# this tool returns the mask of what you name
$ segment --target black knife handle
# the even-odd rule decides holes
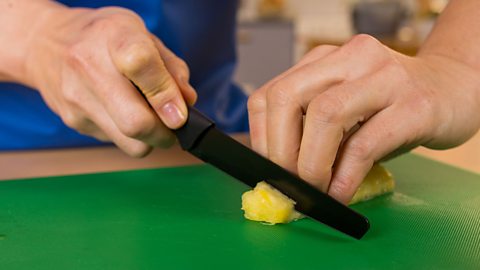
[[[176,135],[183,150],[189,150],[193,148],[195,144],[198,140],[207,130],[215,125],[214,122],[200,112],[196,109],[188,105],[188,117],[185,125],[178,129],[173,131]]]

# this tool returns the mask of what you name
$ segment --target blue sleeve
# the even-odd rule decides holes
[[[197,90],[199,97],[197,107],[216,121],[217,125],[225,131],[231,132],[246,131],[248,127],[246,108],[247,98],[241,89],[232,83],[232,78],[236,63],[235,52],[235,16],[237,4],[237,0],[100,0],[96,1],[76,0],[61,0],[61,2],[70,6],[95,7],[110,6],[120,6],[131,9],[141,15],[150,31],[155,34],[171,49],[186,61],[190,68],[192,85]],[[99,145],[104,144],[92,138],[82,135],[64,125],[59,117],[48,108],[37,91],[15,84],[0,83],[0,150],[33,149]]]

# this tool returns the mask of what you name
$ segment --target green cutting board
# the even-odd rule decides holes
[[[405,155],[386,164],[397,180],[396,192],[353,207],[371,220],[371,229],[361,241],[354,240],[323,225],[308,219],[285,225],[270,226],[245,220],[240,209],[240,195],[248,188],[223,173],[207,165],[47,178],[0,182],[0,269],[66,269],[115,269],[228,269],[480,269],[480,176],[413,155]]]

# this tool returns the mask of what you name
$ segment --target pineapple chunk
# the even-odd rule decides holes
[[[395,186],[394,180],[390,172],[386,170],[383,166],[376,164],[372,168],[364,179],[362,183],[357,190],[349,204],[351,205],[359,202],[366,201],[384,194],[392,192]]]
[[[258,183],[253,190],[245,192],[242,196],[242,208],[245,218],[254,221],[260,221],[272,224],[283,223],[287,223],[301,218],[304,216],[294,209],[295,202],[265,182]],[[386,193],[394,191],[394,181],[391,174],[385,168],[380,165],[374,165],[356,192],[350,204],[368,200]]]
[[[298,219],[302,217],[302,215],[294,209],[295,202],[282,193],[265,182],[262,181],[257,184],[254,190],[245,192],[242,196],[242,208],[245,212],[244,217],[250,220],[267,222],[272,224],[281,223],[287,223]]]

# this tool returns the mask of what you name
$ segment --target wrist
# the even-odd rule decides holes
[[[480,129],[480,119],[476,117],[480,104],[480,70],[470,65],[469,63],[448,54],[437,50],[425,50],[418,54],[416,58],[422,67],[418,73],[419,80],[423,80],[426,91],[434,93],[434,97],[437,108],[437,122],[434,124],[435,128],[430,141],[424,144],[424,146],[435,149],[445,149],[460,145],[474,135]]]
[[[431,51],[425,50],[418,54],[416,58],[420,59],[432,71],[436,72],[438,75],[450,80],[452,84],[461,87],[461,89],[455,88],[449,89],[452,91],[466,91],[462,94],[469,95],[472,101],[480,108],[480,68],[475,66],[470,65],[468,61],[464,61],[448,54],[437,51]]]
[[[0,35],[0,44],[4,44],[0,48],[0,81],[7,81],[21,83],[32,87],[34,86],[28,75],[27,59],[32,48],[38,40],[43,38],[46,31],[46,26],[45,22],[52,16],[53,12],[66,7],[56,2],[47,0],[40,1],[16,1],[10,6],[4,5],[0,5],[0,12],[2,27],[3,35]]]

